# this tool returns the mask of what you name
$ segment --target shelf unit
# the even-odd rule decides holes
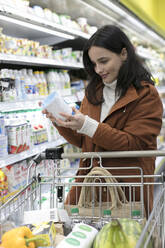
[[[51,142],[46,142],[42,144],[34,146],[34,148],[28,150],[17,154],[11,154],[6,157],[7,158],[0,159],[0,168],[2,168],[8,165],[14,164],[15,163],[26,159],[35,156],[37,154],[41,153],[45,151],[45,149],[50,148],[56,147],[60,145],[63,145],[67,143],[65,139],[61,137],[61,138],[55,141]]]
[[[49,21],[44,18],[39,17],[27,12],[23,11],[18,11],[18,10],[2,4],[0,7],[0,16],[1,26],[4,30],[5,34],[10,35],[14,37],[15,36],[39,41],[42,44],[46,44],[48,45],[54,43],[52,44],[58,43],[62,41],[70,39],[74,39],[77,37],[81,37],[85,39],[89,39],[90,35],[81,31],[66,27],[63,25]]]
[[[85,40],[91,36],[81,31],[69,28],[63,25],[52,22],[34,15],[23,10],[20,13],[16,8],[12,8],[6,4],[1,4],[0,9],[0,24],[3,29],[3,33],[10,36],[17,37],[26,38],[32,40],[39,41],[42,46],[42,44],[53,45],[60,42],[68,40],[73,40],[79,37]],[[24,56],[9,54],[2,54],[1,52],[0,57],[1,66],[5,66],[9,65],[16,66],[20,65],[25,67],[29,66],[38,68],[42,67],[47,68],[78,69],[83,68],[83,65],[79,63],[74,64],[62,61],[58,61],[51,59]],[[67,143],[62,137],[57,140],[52,142],[48,142],[35,146],[31,149],[18,154],[9,154],[6,158],[0,159],[0,168],[1,168],[7,165],[12,164],[33,156],[38,153],[42,152],[47,148],[55,147]],[[0,103],[0,111],[3,112],[23,110],[38,108],[38,101],[42,99],[29,100],[25,101],[19,101],[8,103],[4,102]],[[66,99],[69,103],[77,101],[76,95],[71,95],[71,90],[68,89],[61,93],[66,97]]]
[[[72,69],[79,69],[83,68],[83,65],[80,63],[71,63],[60,61],[59,61],[52,59],[41,58],[26,56],[17,55],[7,54],[0,54],[0,63],[3,64],[21,65],[28,66],[39,67],[52,68],[57,67],[55,68]]]

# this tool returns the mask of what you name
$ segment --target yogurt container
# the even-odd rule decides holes
[[[70,115],[72,115],[72,109],[64,100],[57,92],[54,92],[52,93],[43,101],[42,107],[43,111],[45,108],[48,112],[52,113],[52,115],[56,118],[63,120],[65,120],[65,118],[58,113],[66,113]]]

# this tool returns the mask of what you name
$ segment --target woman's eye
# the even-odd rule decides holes
[[[105,64],[109,61],[106,60],[101,61],[102,64]]]

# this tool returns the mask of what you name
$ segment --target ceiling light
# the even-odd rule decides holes
[[[136,26],[134,27],[138,27],[140,30],[141,31],[145,31],[143,30],[147,31],[148,29],[147,28],[143,23],[136,19],[131,16],[128,15],[126,19],[130,22],[132,22],[130,23]]]
[[[114,12],[117,14],[118,14],[123,17],[127,17],[127,13],[124,11],[119,7],[108,0],[97,0],[100,2],[105,5],[109,8]]]

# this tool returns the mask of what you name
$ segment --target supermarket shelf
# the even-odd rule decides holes
[[[150,60],[154,60],[158,62],[163,65],[164,63],[163,59],[158,58],[154,56],[150,53],[149,52],[142,50],[144,51],[137,50],[137,54],[142,58]]]
[[[11,7],[7,5],[2,5],[0,9],[0,13],[1,27],[3,27],[4,31],[7,35],[14,36],[18,37],[21,33],[22,37],[25,37],[29,39],[40,41],[41,44],[55,44],[68,39],[73,39],[77,37],[81,37],[85,39],[89,39],[90,35],[79,30],[73,29],[69,27],[50,21],[45,18],[40,17],[33,14],[29,12],[22,10],[21,12],[17,9]],[[48,35],[47,39],[45,39],[45,35]],[[50,38],[52,37],[53,39]]]
[[[26,65],[30,66],[51,67],[56,67],[66,69],[78,69],[83,68],[83,65],[80,63],[71,63],[59,61],[57,61],[53,59],[40,58],[27,56],[3,54],[0,54],[0,60],[1,64],[6,64],[23,65],[28,66]]]
[[[38,109],[40,108],[38,103],[41,101],[42,101],[43,98],[38,99],[25,101],[21,101],[7,102],[0,102],[0,112],[7,112],[23,110],[27,110]]]
[[[0,159],[0,168],[7,166],[28,158],[36,155],[37,154],[42,152],[46,150],[44,149],[51,148],[67,143],[67,141],[63,138],[61,136],[61,138],[57,140],[52,142],[48,142],[35,146],[33,149],[22,152],[22,153],[12,155],[14,154],[12,154],[7,156],[6,158]]]
[[[39,105],[39,102],[42,102],[43,100],[46,96],[41,97],[36,99],[23,100],[10,102],[0,102],[0,112],[8,112],[24,110],[28,110],[41,109]],[[83,90],[79,91],[72,95],[71,88],[69,88],[67,89],[58,90],[58,91],[63,97],[68,104],[72,104],[79,101],[83,101],[82,100],[84,96],[84,92]]]

